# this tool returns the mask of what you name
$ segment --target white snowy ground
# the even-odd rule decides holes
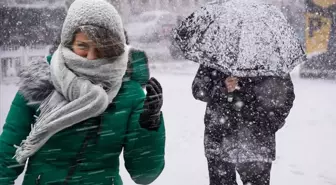
[[[335,109],[336,95],[336,81],[312,80],[300,79],[297,74],[292,74],[295,87],[296,98],[294,106],[287,120],[287,124],[277,135],[277,161],[274,163],[271,180],[273,185],[336,185],[336,113]],[[172,70],[152,72],[152,76],[155,76],[162,83],[164,91],[164,110],[167,133],[166,156],[166,166],[160,177],[155,181],[154,185],[204,185],[208,184],[208,178],[206,160],[203,154],[203,118],[205,107],[204,103],[194,100],[191,94],[191,84],[195,70],[195,65],[182,74],[176,73]],[[3,124],[10,104],[17,87],[14,86],[2,85],[0,91],[0,126]],[[124,180],[124,185],[130,185],[134,184],[130,179],[127,173],[122,166],[121,174]],[[22,179],[20,176],[16,184],[19,185]]]

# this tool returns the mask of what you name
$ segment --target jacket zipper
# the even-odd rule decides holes
[[[41,174],[39,174],[36,179],[35,181],[35,185],[40,185]]]
[[[82,158],[87,147],[91,139],[96,145],[98,142],[99,136],[99,132],[100,134],[103,119],[103,115],[101,115],[95,120],[98,120],[98,124],[94,131],[89,130],[86,135],[83,141],[82,145],[80,149],[77,153],[74,161],[70,168],[66,177],[63,184],[66,185],[67,185],[69,181],[75,173],[77,167],[81,162],[82,164],[81,158]]]

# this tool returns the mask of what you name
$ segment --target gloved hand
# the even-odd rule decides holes
[[[146,85],[146,89],[147,93],[143,108],[144,110],[142,114],[140,116],[139,122],[141,127],[148,130],[158,130],[160,126],[160,120],[161,108],[163,104],[162,89],[161,85],[160,84],[156,79],[152,77],[147,83]]]

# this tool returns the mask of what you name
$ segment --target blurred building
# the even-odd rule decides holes
[[[59,1],[49,0],[0,0],[0,10],[1,14],[0,27],[0,83],[12,83],[18,81],[18,74],[21,67],[30,61],[40,57],[44,57],[48,54],[48,50],[58,35],[65,16],[65,10],[62,3],[56,3]]]
[[[188,14],[192,12],[195,8],[203,4],[207,0],[135,0],[127,0],[129,1],[125,1],[125,7],[129,7],[130,8],[129,12],[133,14],[138,14],[145,11],[160,10],[165,10],[181,14]]]

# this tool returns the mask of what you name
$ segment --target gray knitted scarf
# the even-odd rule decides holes
[[[106,59],[88,60],[75,54],[69,49],[60,45],[51,59],[51,80],[55,90],[40,104],[40,115],[35,123],[26,139],[22,141],[21,145],[17,147],[15,158],[21,164],[25,163],[28,157],[32,156],[36,152],[47,142],[50,137],[62,130],[89,118],[97,116],[103,112],[116,96],[121,86],[123,77],[126,71],[128,58],[128,47],[124,54],[114,59]]]

